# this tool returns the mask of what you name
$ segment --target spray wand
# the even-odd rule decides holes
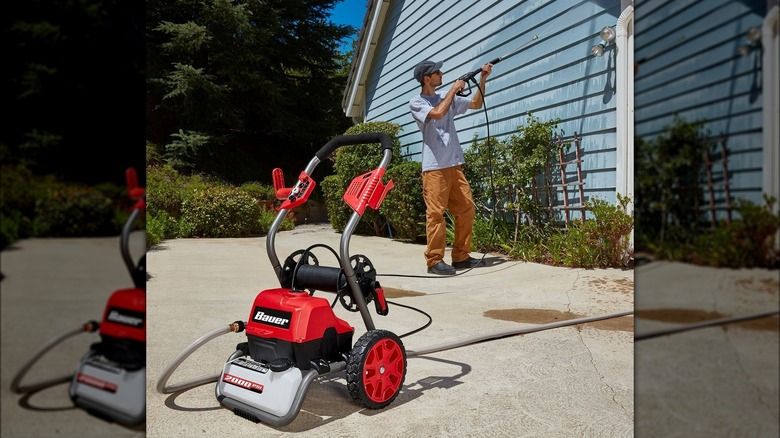
[[[456,93],[460,96],[467,96],[471,94],[471,86],[470,82],[477,83],[474,77],[482,71],[482,67],[481,67],[473,71],[465,74],[458,78],[458,80],[462,80],[468,84],[468,92],[464,89]],[[511,52],[509,53],[489,61],[489,63],[494,65],[514,54],[530,43],[538,39],[538,35],[534,35],[531,39]]]

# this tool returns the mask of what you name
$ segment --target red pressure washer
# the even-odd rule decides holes
[[[374,301],[377,314],[387,315],[388,309],[382,288],[376,278],[376,271],[368,258],[362,255],[349,256],[349,240],[366,208],[378,209],[394,182],[383,184],[382,179],[392,155],[392,140],[382,132],[335,137],[318,151],[301,174],[293,187],[285,189],[281,169],[274,169],[273,179],[277,197],[284,200],[267,235],[266,250],[281,287],[262,291],[255,298],[245,327],[247,338],[228,359],[217,381],[215,392],[217,400],[236,414],[252,421],[281,426],[291,423],[299,412],[309,386],[315,377],[345,370],[348,390],[352,398],[366,408],[379,409],[386,407],[398,396],[406,376],[407,356],[402,341],[392,332],[375,328],[367,304]],[[310,250],[319,245],[293,252],[282,265],[276,255],[275,238],[280,225],[290,210],[306,202],[316,184],[310,175],[318,164],[340,146],[381,143],[383,157],[377,168],[353,179],[342,199],[354,210],[341,236],[339,267],[321,266]],[[354,327],[335,315],[328,300],[314,296],[315,290],[336,293],[338,300],[348,311],[360,311],[367,330],[353,346]]]
[[[135,265],[129,250],[129,237],[135,223],[145,210],[145,189],[138,186],[136,169],[130,168],[125,171],[129,196],[135,202],[130,215],[123,228],[120,238],[120,248],[123,259],[133,281],[135,287],[117,290],[111,294],[105,308],[101,322],[89,321],[79,328],[54,338],[43,346],[23,366],[11,384],[11,390],[16,393],[31,392],[61,381],[70,381],[68,394],[76,406],[101,419],[133,427],[144,422],[146,413],[145,394],[145,363],[146,359],[145,316],[145,289],[146,277],[145,254]],[[99,330],[100,341],[92,344],[89,351],[83,356],[72,376],[31,385],[21,386],[21,379],[39,358],[66,338],[79,333],[92,332]]]

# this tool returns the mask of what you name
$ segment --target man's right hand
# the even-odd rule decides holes
[[[456,80],[452,87],[452,90],[457,93],[457,92],[461,92],[465,87],[466,86],[466,82],[462,80],[458,79],[460,80]]]

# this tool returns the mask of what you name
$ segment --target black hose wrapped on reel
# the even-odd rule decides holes
[[[342,268],[331,267],[302,264],[296,269],[293,281],[295,289],[311,289],[336,293],[350,289]]]
[[[282,269],[281,280],[282,287],[298,291],[308,290],[311,296],[317,290],[336,293],[339,301],[344,308],[352,312],[359,311],[352,296],[349,285],[343,268],[320,266],[316,257],[310,252],[315,246],[324,246],[336,255],[332,249],[324,245],[315,245],[304,250],[297,250],[287,257]],[[355,273],[357,283],[367,304],[375,299],[375,289],[380,286],[376,280],[376,270],[369,259],[364,255],[359,254],[350,257],[350,263]]]

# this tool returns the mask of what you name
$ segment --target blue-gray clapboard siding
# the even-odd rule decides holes
[[[672,125],[675,112],[686,122],[704,121],[703,131],[716,139],[722,133],[727,136],[729,180],[731,198],[743,198],[762,204],[762,103],[760,54],[757,50],[745,57],[738,55],[739,46],[747,43],[746,33],[751,26],[761,27],[766,10],[766,0],[744,1],[712,0],[640,0],[635,3],[635,57],[640,64],[635,79],[635,136],[649,140],[663,133],[664,127]],[[714,165],[716,182],[714,199],[720,208],[726,204],[724,178],[720,162]],[[718,210],[718,218],[725,218],[725,210]],[[710,200],[705,189],[705,203]]]
[[[472,1],[463,0],[441,2],[419,1],[391,1],[366,81],[365,121],[377,120],[394,122],[401,126],[400,140],[405,154],[418,161],[421,148],[421,136],[409,112],[408,101],[420,88],[412,76],[413,65],[425,58],[444,61],[444,91],[461,74],[474,70],[491,59],[513,53],[494,68],[486,86],[489,126],[483,111],[470,111],[456,118],[461,143],[467,148],[475,137],[484,141],[488,128],[492,137],[502,138],[514,133],[519,125],[525,123],[528,111],[543,121],[560,118],[559,133],[570,138],[576,131],[582,138],[582,166],[586,198],[597,197],[615,203],[616,120],[615,113],[615,61],[614,44],[600,59],[591,55],[590,48],[601,41],[598,35],[603,26],[614,26],[621,11],[620,1]],[[576,168],[571,164],[566,180],[576,180]],[[569,190],[570,203],[577,204],[578,200]]]

